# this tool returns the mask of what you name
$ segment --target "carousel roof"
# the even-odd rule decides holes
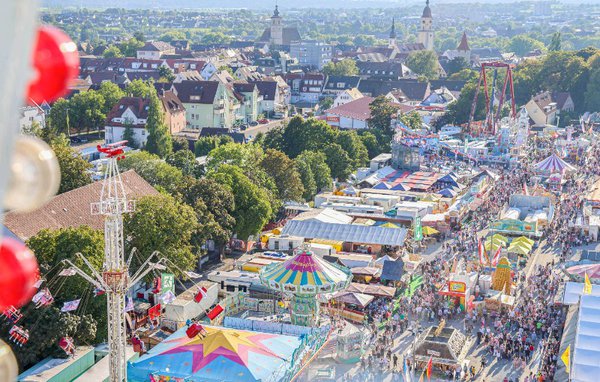
[[[538,171],[546,173],[562,173],[566,171],[572,171],[576,170],[576,168],[560,158],[557,154],[554,153],[547,158],[536,164],[535,163],[535,167]]]
[[[206,333],[205,337],[197,336],[190,339],[186,334],[187,326],[180,329],[164,341],[157,345],[145,355],[128,365],[128,380],[135,382],[147,381],[150,375],[170,377],[170,379],[180,378],[189,381],[200,381],[204,382],[217,381],[264,381],[269,380],[283,367],[289,367],[289,362],[294,352],[301,344],[300,338],[286,335],[272,334],[208,326],[204,326]]]
[[[331,292],[347,288],[352,278],[352,274],[349,269],[344,267],[327,261],[313,254],[309,251],[303,251],[296,254],[296,255],[282,263],[274,263],[264,267],[260,271],[259,276],[262,284],[274,289],[286,292],[293,292],[311,294]]]

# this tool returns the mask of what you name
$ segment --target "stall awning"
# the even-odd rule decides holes
[[[306,238],[312,238],[333,240],[347,242],[380,245],[399,246],[404,244],[407,232],[406,228],[389,228],[370,226],[343,224],[327,223],[316,221],[312,221],[292,220],[286,224],[282,231],[282,235],[298,236]]]
[[[383,267],[381,276],[381,280],[396,281],[400,281],[403,274],[403,270],[404,262],[400,260],[394,261],[385,261]]]

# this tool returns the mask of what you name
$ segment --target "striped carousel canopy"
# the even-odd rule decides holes
[[[535,168],[540,172],[549,174],[558,173],[562,174],[568,171],[574,171],[576,168],[565,161],[555,154],[552,155],[540,162],[535,165]]]
[[[259,275],[262,284],[270,288],[284,292],[291,292],[303,294],[309,294],[328,293],[340,290],[346,289],[352,280],[352,274],[349,269],[329,262],[313,254],[309,251],[301,251],[293,257],[282,263],[274,263],[262,268]]]

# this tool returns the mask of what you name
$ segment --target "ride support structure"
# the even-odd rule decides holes
[[[486,116],[485,121],[480,133],[493,135],[497,134],[498,122],[500,120],[502,107],[507,98],[506,90],[508,86],[511,105],[511,111],[510,116],[512,119],[516,118],[516,107],[514,93],[514,88],[512,70],[512,65],[501,62],[487,62],[481,64],[480,76],[472,104],[467,129],[470,133],[473,129],[473,124],[478,102],[479,94],[482,84],[484,90],[486,106]],[[506,73],[503,84],[501,89],[497,89],[498,71],[504,69]],[[488,84],[488,78],[487,69],[493,69],[493,76],[491,90]],[[501,90],[499,97],[497,104],[496,99],[497,90]],[[493,109],[496,104],[498,105],[496,110]]]
[[[98,151],[107,155],[107,160],[100,201],[91,204],[91,215],[104,215],[105,257],[102,272],[97,271],[81,253],[77,254],[83,261],[89,269],[91,276],[67,260],[65,262],[81,276],[97,288],[105,291],[107,296],[108,341],[109,351],[109,382],[122,382],[127,380],[127,367],[126,350],[127,342],[125,300],[128,290],[137,283],[151,271],[160,267],[164,258],[155,263],[149,262],[158,252],[153,253],[131,277],[129,270],[133,252],[125,263],[123,229],[123,214],[135,211],[135,200],[128,200],[118,166],[118,160],[123,159],[126,141],[121,141],[104,147],[98,146]]]

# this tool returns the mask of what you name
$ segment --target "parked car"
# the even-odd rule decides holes
[[[77,137],[70,137],[70,141],[73,143],[81,143],[81,139]]]
[[[240,124],[240,129],[243,131],[247,129],[248,127],[248,125],[246,124],[242,124],[241,126]]]
[[[265,124],[269,123],[269,120],[265,118],[264,118],[257,121],[261,124]]]
[[[251,126],[257,126],[259,123],[257,121],[253,121],[248,124]]]
[[[283,119],[285,118],[285,114],[284,113],[276,112],[278,113],[274,113],[272,117],[274,119]]]

